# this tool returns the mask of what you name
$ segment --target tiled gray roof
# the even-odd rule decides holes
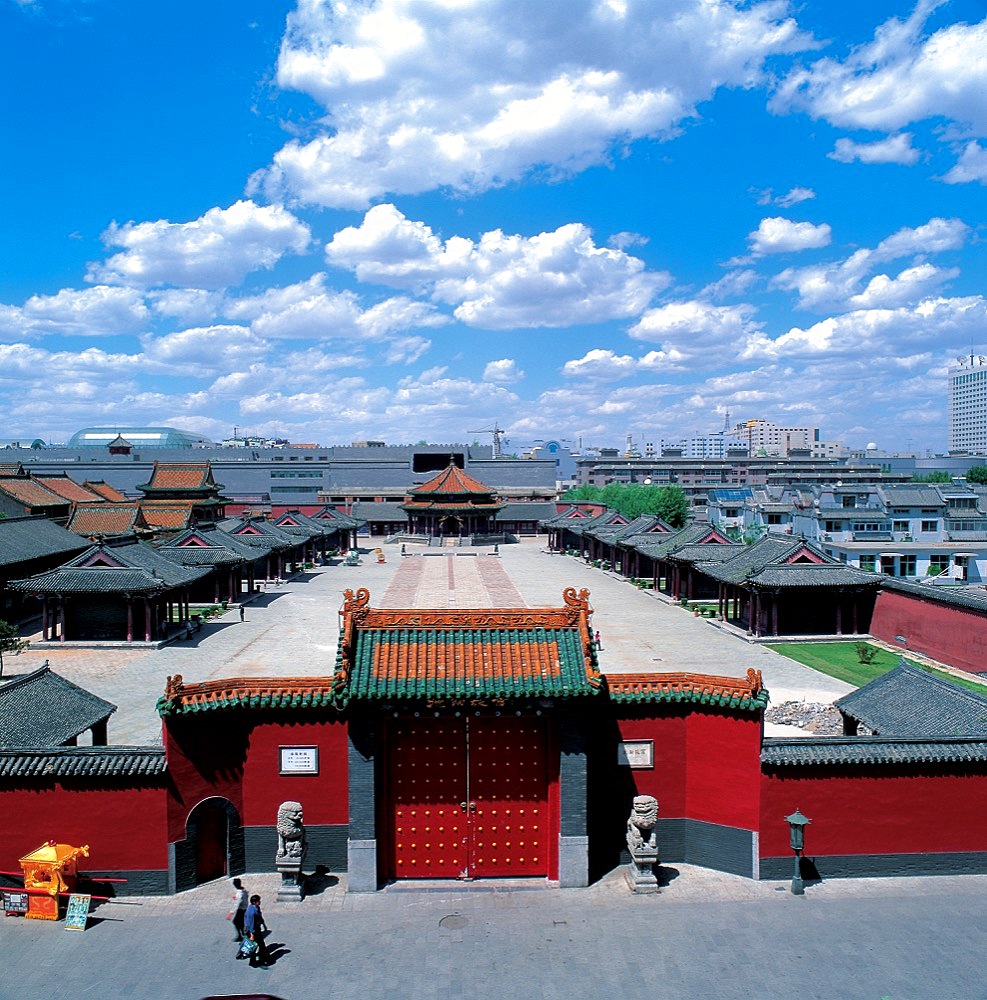
[[[862,737],[764,738],[760,757],[763,768],[859,765],[864,764],[876,765],[978,763],[987,762],[987,740],[974,737],[958,737],[933,739]]]
[[[632,536],[623,540],[621,544],[625,547],[631,547],[651,558],[663,558],[689,545],[699,545],[700,540],[714,533],[715,529],[707,523],[697,522],[686,525],[677,531],[667,534],[654,533],[645,535]],[[731,546],[721,542],[711,542],[709,548],[730,548]]]
[[[546,526],[565,529],[579,535],[606,525],[626,522],[617,511],[609,509],[598,515],[584,518],[575,517],[569,518],[555,518],[545,522]]]
[[[142,746],[109,746],[105,747],[75,747],[0,749],[0,779],[25,779],[83,777],[90,779],[97,777],[154,777],[166,774],[167,766],[163,748]]]
[[[204,577],[210,572],[209,568],[185,568],[172,561],[160,550],[143,541],[122,540],[98,543],[60,567],[25,579],[10,581],[10,589],[28,593],[156,593],[186,585]],[[95,556],[100,556],[117,565],[85,565]]]
[[[822,562],[834,563],[835,561],[803,539],[787,535],[767,534],[752,544],[738,547],[734,557],[717,565],[703,566],[703,572],[716,579],[731,583],[741,583],[755,573],[770,565],[783,563],[794,556],[802,549],[808,549]]]
[[[889,484],[876,486],[877,492],[889,506],[902,507],[913,507],[917,506],[930,508],[945,506],[942,496],[932,485],[916,484]]]
[[[383,501],[379,502],[365,501],[358,501],[353,504],[353,510],[361,524],[370,521],[382,521],[406,524],[408,517],[407,513],[398,502]]]
[[[258,548],[266,548],[270,551],[281,551],[292,548],[299,544],[298,538],[260,517],[247,517],[226,519],[218,523],[221,529],[233,535],[242,543]]]
[[[885,577],[882,582],[882,589],[912,594],[926,600],[987,613],[987,589],[980,587],[959,587],[948,585],[925,584],[896,578]]]
[[[47,519],[39,517],[9,517],[0,519],[0,567],[9,566],[55,556],[68,556],[89,548],[90,542]]]
[[[61,745],[108,717],[117,707],[44,667],[0,685],[0,748],[25,747],[52,747]]]
[[[803,562],[790,564],[776,564],[767,566],[751,574],[746,580],[754,587],[804,587],[813,588],[826,587],[869,586],[878,587],[886,577],[882,574],[865,571],[843,563],[830,563],[816,564]]]
[[[551,501],[512,502],[508,501],[502,510],[497,513],[495,520],[499,522],[512,521],[529,521],[533,520],[542,521],[554,515],[555,503]]]
[[[987,690],[981,695],[901,661],[898,666],[861,688],[839,699],[835,704],[840,711],[861,722],[870,730],[883,736],[906,737],[973,736],[987,737]]]
[[[624,539],[632,536],[650,533],[670,533],[674,529],[655,514],[644,514],[635,518],[627,524],[607,525],[590,531],[587,533],[609,543],[619,543]]]
[[[675,552],[668,555],[670,561],[701,564],[705,573],[707,565],[716,564],[731,561],[736,558],[743,545],[711,544],[694,543],[679,547]]]

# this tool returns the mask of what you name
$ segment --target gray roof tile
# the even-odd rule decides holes
[[[901,661],[897,667],[835,702],[835,706],[843,713],[863,723],[869,730],[884,736],[905,737],[976,736],[987,737],[987,690],[981,695]]]
[[[116,710],[116,706],[87,691],[54,672],[46,666],[0,685],[0,747],[6,748],[26,746],[37,747],[62,745],[107,717]]]
[[[864,737],[825,737],[819,738],[765,738],[762,743],[761,758],[762,768],[809,767],[816,766],[930,764],[965,762],[987,763],[987,740],[974,737],[962,737],[931,739]]]
[[[112,746],[108,747],[75,747],[0,749],[0,779],[29,779],[33,782],[40,778],[99,777],[156,777],[166,774],[167,766],[163,748],[142,746]]]

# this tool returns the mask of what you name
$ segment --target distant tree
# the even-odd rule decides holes
[[[921,483],[947,483],[951,482],[951,477],[948,472],[940,471],[935,471],[925,474],[917,474],[913,475],[913,481]]]
[[[652,485],[611,483],[602,488],[586,485],[570,490],[563,495],[562,499],[569,502],[598,502],[632,520],[644,514],[654,514],[674,527],[679,528],[685,524],[688,513],[688,501],[681,487],[676,486],[660,487]]]
[[[3,620],[0,620],[0,677],[3,677],[3,653],[16,655],[28,647],[29,641],[19,637],[17,627]]]
[[[684,526],[688,517],[689,502],[682,488],[676,485],[671,485],[666,487],[657,488],[658,493],[654,513],[673,527],[680,528]]]
[[[594,502],[599,500],[600,488],[593,485],[586,484],[569,490],[560,497],[565,501],[574,503],[583,502]]]
[[[970,468],[966,473],[966,477],[969,482],[977,484],[987,484],[987,465],[981,464]]]

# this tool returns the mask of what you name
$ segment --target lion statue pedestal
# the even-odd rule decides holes
[[[658,814],[658,804],[656,799],[649,795],[640,795],[634,797],[632,810],[627,823],[626,843],[631,856],[631,861],[624,873],[631,891],[641,894],[656,894],[661,892],[653,869],[658,860],[656,829]]]
[[[275,863],[282,880],[276,896],[277,901],[300,902],[303,897],[303,878],[302,867],[306,850],[305,832],[303,822],[303,808],[299,802],[288,801],[281,804],[278,810],[277,823],[278,845]]]

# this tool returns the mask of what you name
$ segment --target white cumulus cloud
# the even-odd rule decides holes
[[[859,143],[846,138],[841,138],[836,141],[834,149],[829,155],[832,159],[845,163],[860,162],[866,164],[891,163],[905,165],[911,165],[918,161],[920,153],[912,145],[912,133],[900,133],[881,140],[865,143]]]
[[[589,229],[576,222],[530,237],[495,230],[483,234],[478,241],[456,236],[442,242],[425,223],[410,221],[392,205],[378,205],[367,212],[361,225],[338,231],[325,249],[329,262],[354,272],[359,279],[428,294],[434,302],[451,306],[457,319],[470,326],[491,329],[558,327],[635,316],[645,309],[656,291],[670,282],[668,274],[646,271],[643,261],[619,249],[597,246]]]
[[[212,208],[198,219],[185,223],[173,223],[166,220],[138,223],[112,224],[102,236],[107,247],[124,248],[103,262],[90,265],[88,279],[110,283],[150,287],[167,285],[196,288],[219,288],[238,284],[248,273],[260,269],[269,269],[287,253],[302,254],[312,240],[309,228],[281,206],[259,206],[250,200],[237,202],[228,208]]]
[[[817,225],[809,222],[797,222],[781,217],[770,217],[761,220],[757,230],[750,233],[748,238],[753,252],[758,255],[777,253],[795,252],[827,246],[831,241],[831,227],[825,223]]]
[[[278,63],[278,84],[308,94],[325,109],[324,132],[309,140],[292,140],[279,151],[270,167],[255,176],[251,190],[264,190],[270,198],[360,209],[386,193],[418,193],[446,186],[470,193],[500,186],[539,170],[552,177],[606,161],[615,147],[643,136],[669,136],[722,86],[746,86],[761,79],[766,58],[811,45],[789,16],[787,4],[773,0],[741,6],[726,0],[666,0],[661,4],[570,0],[566,3],[532,3],[528,0],[492,0],[471,6],[434,0],[380,0],[372,5],[301,0],[289,20]]]
[[[150,312],[139,293],[131,289],[98,285],[87,289],[63,289],[53,295],[33,295],[21,306],[0,305],[0,336],[4,333],[18,337],[35,337],[53,334],[84,336],[101,336],[137,333],[146,327],[150,318]]]

